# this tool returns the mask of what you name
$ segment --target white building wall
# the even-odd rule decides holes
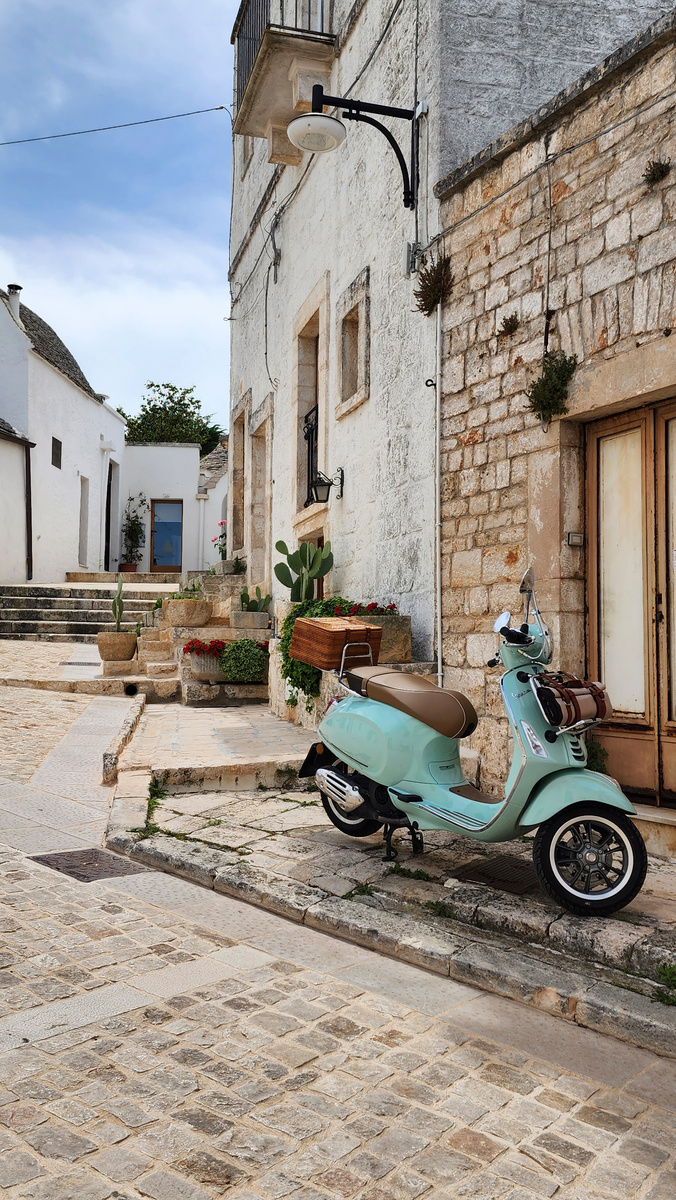
[[[21,583],[26,580],[26,515],[25,492],[25,455],[24,446],[0,438],[0,581],[10,584]]]
[[[93,571],[103,570],[104,540],[104,518],[108,461],[120,467],[124,452],[124,421],[114,409],[88,395],[31,350],[28,355],[28,436],[35,444],[32,454],[34,532],[34,582],[63,582],[66,572],[86,568]],[[89,481],[88,497],[87,562],[79,562],[81,476]],[[111,516],[111,561],[117,558],[119,510],[114,507]],[[62,442],[62,464],[60,469],[52,465],[52,437]]]
[[[219,526],[220,521],[227,518],[228,475],[226,472],[213,487],[207,489],[207,499],[205,503],[204,526],[202,549],[202,569],[207,569],[220,561],[220,554],[212,539],[219,536],[221,530]]]
[[[13,428],[25,432],[28,420],[28,357],[30,342],[26,334],[19,328],[7,309],[4,303],[0,302],[0,414]]]
[[[137,496],[142,492],[150,504],[152,500],[183,500],[182,570],[201,570],[200,527],[200,508],[206,501],[198,499],[200,445],[163,443],[127,445],[125,452],[121,499],[122,519],[128,496]],[[146,525],[146,544],[142,560],[137,567],[139,572],[150,572],[151,515],[150,510],[144,517]]]

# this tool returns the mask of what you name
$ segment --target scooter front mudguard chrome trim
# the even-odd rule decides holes
[[[560,771],[543,780],[534,790],[518,822],[519,831],[527,831],[541,825],[551,817],[581,803],[594,802],[635,815],[636,810],[613,779],[585,768]]]

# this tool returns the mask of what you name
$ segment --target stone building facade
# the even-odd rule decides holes
[[[331,540],[336,562],[325,591],[358,600],[396,601],[413,619],[415,658],[432,659],[435,617],[434,390],[424,384],[436,371],[435,322],[413,312],[416,280],[403,265],[406,245],[428,246],[460,201],[436,196],[435,185],[462,161],[665,11],[665,4],[590,0],[545,6],[525,0],[501,0],[487,12],[464,0],[310,0],[242,0],[233,35],[236,51],[231,258],[232,314],[229,552],[247,557],[251,582],[266,583],[277,599],[288,596],[273,577],[276,541]],[[340,151],[324,155],[301,154],[285,137],[288,120],[308,107],[312,83],[321,81],[328,93],[413,109],[421,100],[418,204],[415,213],[402,206],[400,169],[383,136],[366,126],[352,123]],[[482,671],[466,657],[465,636],[483,636],[483,609],[475,615],[463,593],[459,615],[448,599],[446,639],[447,662],[483,704]],[[490,368],[466,343],[476,304],[458,281],[446,320],[447,333],[459,326],[446,375],[448,388],[462,356],[469,386],[488,387]],[[334,487],[327,504],[312,503],[307,491],[311,469],[333,476],[341,466],[346,479],[342,500]],[[479,421],[461,454],[462,471],[491,471]],[[470,540],[494,535],[486,525],[454,529],[458,555],[487,548]],[[447,395],[446,435],[474,416],[451,408],[465,393]],[[406,150],[410,132],[407,122],[384,119]],[[523,513],[515,468],[511,484],[516,516]],[[455,473],[458,450],[448,442],[446,464]],[[461,233],[449,240],[453,255],[464,253]],[[530,361],[536,361],[538,329],[533,325]],[[460,519],[446,507],[447,522]],[[478,414],[478,390],[470,402]],[[479,182],[466,187],[473,198]],[[462,489],[475,487],[463,476]]]
[[[482,756],[482,786],[498,789],[506,774],[510,749],[496,672],[485,667],[497,644],[492,624],[501,610],[522,611],[517,583],[528,564],[535,566],[541,607],[554,636],[557,663],[570,672],[605,679],[617,712],[597,737],[609,754],[608,770],[641,798],[676,799],[676,591],[676,336],[676,177],[669,161],[676,162],[676,17],[672,13],[436,185],[444,234],[439,243],[452,260],[454,284],[443,314],[443,635],[446,684],[469,694],[482,718],[472,743]],[[529,409],[526,387],[540,372],[547,327],[550,350],[578,356],[565,416],[545,428]],[[514,333],[500,332],[506,317],[519,319]],[[665,164],[658,170],[645,178],[650,161]]]

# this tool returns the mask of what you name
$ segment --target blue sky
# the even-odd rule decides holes
[[[228,404],[227,247],[231,132],[228,113],[219,112],[158,125],[0,149],[0,285],[16,281],[23,286],[22,300],[52,325],[76,356],[93,387],[130,412],[138,409],[146,380],[196,386],[205,410],[226,421]],[[23,0],[0,0],[0,141],[116,123],[230,103],[232,88],[230,33],[238,0]]]

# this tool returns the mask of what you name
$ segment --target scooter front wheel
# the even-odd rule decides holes
[[[540,884],[550,897],[569,911],[581,915],[606,915],[620,910],[634,898],[643,886],[647,869],[647,852],[640,832],[624,812],[595,803],[577,805],[553,817],[539,828],[534,841],[533,858]]]
[[[321,793],[322,802],[325,812],[334,826],[347,835],[360,838],[369,836],[375,833],[382,827],[382,823],[375,820],[359,817],[360,808],[350,813],[343,811],[333,799],[325,794]]]

